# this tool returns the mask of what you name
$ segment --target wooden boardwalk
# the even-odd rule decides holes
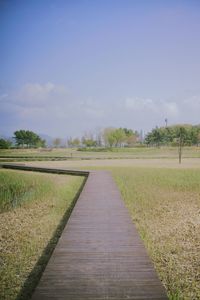
[[[58,243],[52,255],[40,281],[33,295],[32,300],[62,300],[91,300],[108,299],[112,300],[135,299],[168,299],[165,290],[157,276],[139,236],[124,205],[119,192],[111,176],[108,172],[101,171],[90,173],[89,177]]]

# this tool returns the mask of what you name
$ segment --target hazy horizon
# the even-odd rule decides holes
[[[182,123],[199,124],[200,102],[200,62],[199,58],[200,48],[200,1],[165,1],[97,0],[93,1],[89,0],[66,1],[62,0],[30,1],[8,1],[2,0],[0,4],[0,63],[1,67],[0,80],[0,135],[11,135],[15,130],[25,129],[55,137],[81,136],[84,132],[93,131],[110,126],[131,128],[138,131],[142,130],[146,132],[157,126],[164,126],[166,117],[169,124]]]

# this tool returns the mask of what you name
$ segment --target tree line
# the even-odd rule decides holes
[[[90,133],[85,133],[81,138],[75,137],[76,138],[69,137],[64,143],[62,138],[57,137],[52,140],[52,146],[57,148],[60,147],[88,148],[102,147],[106,147],[110,148],[113,147],[134,146],[139,140],[139,133],[131,129],[125,128],[115,128],[109,127],[97,132],[96,134]],[[13,147],[22,148],[32,148],[45,147],[47,142],[37,134],[32,131],[26,130],[16,130],[13,135],[12,141],[1,138],[0,141],[0,148],[4,149]]]
[[[158,127],[155,128],[145,136],[145,143],[149,146],[156,146],[158,147],[163,145],[166,146],[175,146],[180,144],[180,141],[182,146],[188,146],[197,145],[197,147],[200,143],[200,125],[181,124],[179,125],[175,125],[163,127],[158,128]]]
[[[194,145],[200,145],[200,125],[196,125],[182,124],[162,127],[159,128],[157,127],[153,129],[147,134],[146,133],[145,140],[138,132],[131,129],[125,128],[119,128],[107,127],[100,131],[95,134],[89,133],[85,133],[81,138],[75,137],[76,138],[69,137],[63,144],[63,140],[61,138],[57,138],[53,139],[52,144],[53,147],[61,147],[88,148],[100,148],[104,147],[108,148],[117,147],[133,147],[136,145],[140,144],[148,146],[174,146],[181,145],[181,147],[185,145],[189,146]],[[16,130],[14,134],[12,141],[1,138],[0,141],[0,149],[7,149],[12,147],[23,148],[31,148],[46,147],[46,141],[33,131],[25,130]]]
[[[13,146],[19,148],[32,148],[45,147],[46,143],[44,139],[43,139],[38,135],[32,131],[26,130],[19,130],[14,132],[14,135],[11,142],[11,140],[9,140],[1,138],[0,141],[0,148],[3,149],[8,149],[12,147]]]
[[[95,135],[91,133],[86,133],[81,139],[77,138],[69,138],[67,141],[68,146],[71,147],[82,147],[86,148],[105,147],[109,148],[116,147],[126,147],[124,146],[130,147],[135,145],[139,140],[139,133],[136,131],[131,130],[133,129],[122,128],[118,128],[108,127],[99,132]]]

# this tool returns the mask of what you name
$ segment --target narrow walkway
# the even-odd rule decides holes
[[[100,171],[98,172],[91,172],[84,188],[49,262],[37,287],[33,295],[32,300],[49,300],[53,299],[60,300],[91,300],[108,299],[112,300],[135,299],[167,299],[166,293],[161,283],[156,274],[147,254],[143,244],[132,222],[128,212],[124,205],[119,192],[109,172]]]

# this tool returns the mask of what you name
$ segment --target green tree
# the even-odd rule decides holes
[[[138,132],[134,131],[131,129],[123,128],[123,130],[125,134],[125,142],[127,143],[128,147],[134,146],[137,141],[139,136]]]
[[[88,138],[84,137],[82,139],[82,144],[86,147],[96,147],[97,146],[97,142],[92,138]]]
[[[116,138],[114,132],[115,132],[115,128],[107,127],[109,128],[105,128],[103,133],[103,137],[105,145],[108,147],[113,147],[116,143]]]
[[[154,129],[149,133],[147,135],[145,139],[145,142],[149,145],[154,145],[158,147],[159,147],[163,140],[163,135],[161,129],[160,129],[157,127]]]
[[[125,143],[126,137],[126,133],[125,135],[124,129],[120,128],[116,129],[115,129],[113,133],[115,140],[115,146],[121,147],[123,143],[124,141]]]
[[[200,142],[200,132],[198,132],[197,139],[197,146],[199,146]]]
[[[20,147],[22,146],[24,148],[25,143],[26,145],[26,131],[24,130],[17,130],[19,131],[15,131],[14,134],[14,138],[17,146]]]
[[[19,130],[14,132],[14,138],[17,146],[20,147],[40,147],[44,147],[45,145],[45,140],[41,139],[40,136],[33,132],[28,130]]]
[[[104,142],[106,146],[111,147],[115,146],[116,147],[123,147],[121,146],[126,145],[130,146],[134,144],[137,140],[138,136],[137,132],[135,132],[131,129],[123,128],[105,128],[103,134]]]
[[[173,145],[177,145],[177,139],[179,139],[180,135],[180,128],[182,128],[181,131],[184,136],[184,145],[189,145],[187,146],[193,145],[197,145],[198,143],[198,135],[200,131],[200,127],[198,126],[193,126],[189,124],[177,124],[179,125],[174,125],[169,127],[165,127],[157,128],[153,129],[152,131],[148,133],[145,139],[145,142],[149,145],[153,145],[157,146],[162,145],[167,145],[171,144]]]
[[[0,149],[9,149],[11,147],[12,143],[11,141],[1,138],[0,141]]]

